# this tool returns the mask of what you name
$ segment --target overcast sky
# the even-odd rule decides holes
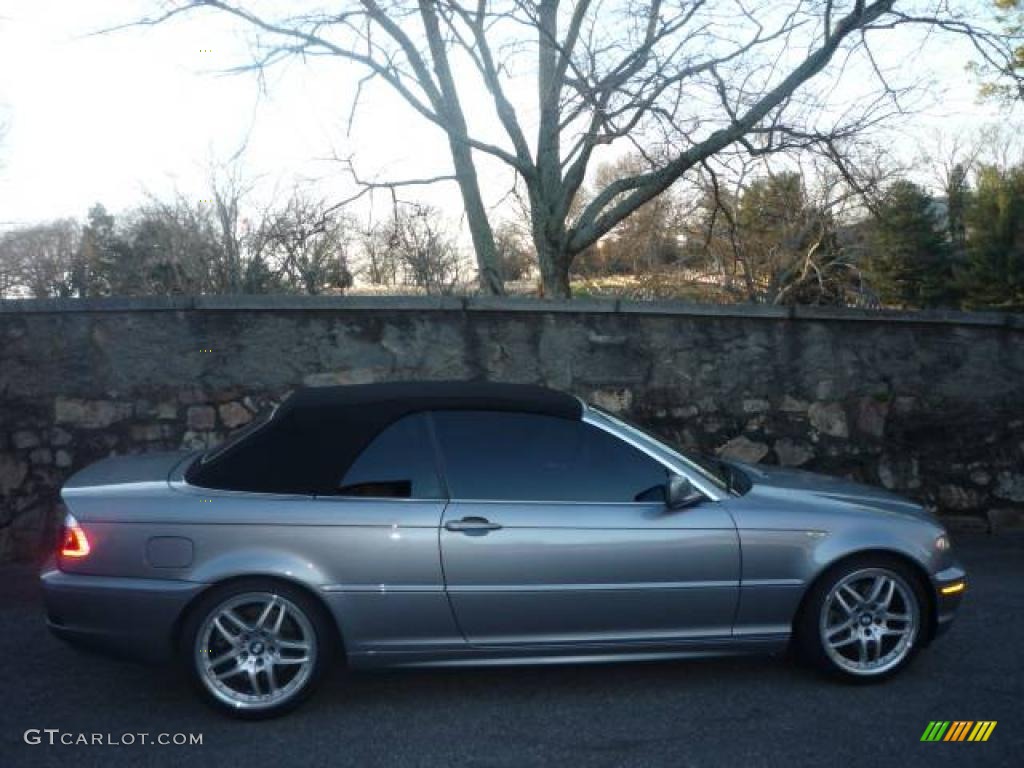
[[[405,177],[449,172],[444,139],[380,87],[369,94],[351,136],[346,136],[347,110],[355,82],[353,70],[321,58],[309,65],[297,62],[273,71],[261,97],[251,75],[222,75],[215,71],[248,61],[245,36],[225,18],[209,12],[156,28],[89,37],[90,31],[143,16],[155,8],[152,2],[0,0],[0,107],[10,128],[0,148],[0,226],[72,215],[83,220],[89,205],[100,200],[113,212],[136,206],[147,193],[166,196],[176,191],[201,198],[208,162],[226,159],[244,144],[247,173],[262,180],[259,194],[267,198],[299,181],[310,181],[326,196],[339,200],[353,189],[331,157],[356,155],[360,173]],[[938,129],[953,132],[980,125],[997,117],[992,109],[975,104],[975,86],[964,73],[967,50],[955,43],[932,44],[921,55],[902,61],[901,31],[885,46],[888,63],[934,74],[944,90],[926,112],[894,133],[894,146],[908,158],[917,150],[916,143]],[[455,220],[461,211],[454,188],[429,193]],[[496,203],[508,185],[508,178],[497,172],[484,174],[490,198]]]

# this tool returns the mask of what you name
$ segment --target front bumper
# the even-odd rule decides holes
[[[950,628],[965,595],[967,590],[967,577],[966,572],[960,564],[955,564],[933,575],[933,583],[936,609],[935,614],[935,629],[934,633],[936,637],[942,635]]]
[[[62,572],[49,562],[40,575],[48,626],[55,635],[73,644],[119,656],[148,661],[166,661],[174,656],[174,636],[178,620],[189,603],[206,586],[195,582],[82,575]]]

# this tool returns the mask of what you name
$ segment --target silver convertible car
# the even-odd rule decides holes
[[[279,714],[301,702],[336,661],[356,667],[510,664],[660,659],[781,650],[791,641],[811,664],[850,680],[877,680],[893,674],[950,624],[967,585],[964,571],[954,559],[944,527],[921,506],[876,489],[813,474],[688,455],[633,425],[567,394],[539,387],[497,383],[407,382],[299,390],[268,416],[206,453],[122,456],[105,459],[73,475],[61,491],[67,512],[58,553],[41,575],[50,628],[64,639],[151,659],[181,658],[203,695],[216,707],[246,718]]]

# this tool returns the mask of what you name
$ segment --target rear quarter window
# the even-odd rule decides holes
[[[384,429],[360,454],[339,480],[335,495],[359,497],[439,499],[443,494],[425,414],[413,414],[400,419]]]

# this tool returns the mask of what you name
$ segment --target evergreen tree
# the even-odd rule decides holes
[[[130,246],[115,229],[115,218],[98,202],[88,212],[87,223],[83,230],[80,261],[81,267],[76,276],[80,295],[139,295],[145,293],[145,284]]]
[[[1024,308],[1024,165],[1003,169],[989,165],[979,170],[976,190],[966,215],[968,234],[968,264],[963,280],[965,292],[964,305],[970,308]]]
[[[966,228],[965,217],[969,194],[969,187],[966,168],[963,163],[958,163],[950,169],[946,180],[947,218],[947,230],[952,256],[955,263],[959,263],[966,257]]]
[[[884,304],[908,307],[930,307],[953,304],[956,300],[956,285],[953,274],[949,245],[933,197],[917,185],[905,179],[892,184],[883,195],[876,209],[876,218],[870,227],[867,270],[874,289]]]

